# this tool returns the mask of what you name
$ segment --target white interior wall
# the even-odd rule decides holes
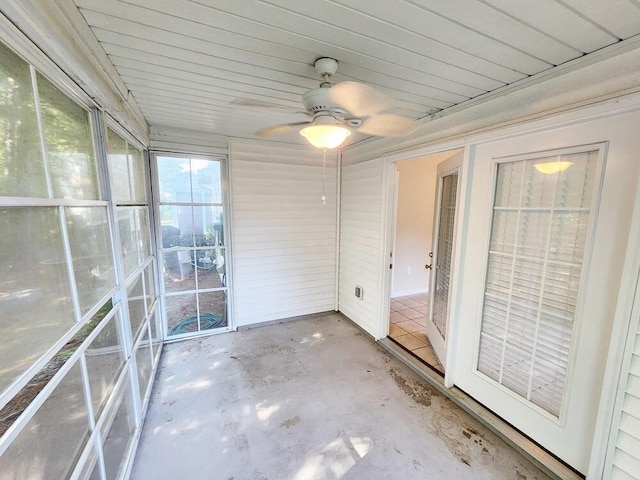
[[[437,184],[437,165],[457,154],[463,155],[456,150],[422,157],[396,163],[398,175],[395,233],[391,297],[428,292],[430,278],[429,271],[423,267],[430,263],[429,253],[433,251],[433,234]]]
[[[428,292],[429,275],[424,266],[429,263],[429,254],[432,250],[432,235],[437,163],[429,157],[426,157],[397,163],[396,168],[398,174],[395,237],[392,280],[392,297]]]
[[[326,206],[321,201],[323,183],[322,152],[312,147],[249,141],[231,141],[230,146],[230,165],[232,228],[233,280],[235,326],[243,326],[307,314],[329,311],[335,309],[336,249],[336,155],[328,151],[325,184]]]

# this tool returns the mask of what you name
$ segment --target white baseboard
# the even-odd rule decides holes
[[[428,293],[428,288],[422,288],[418,289],[407,290],[396,292],[392,292],[391,297],[392,298],[425,293]]]

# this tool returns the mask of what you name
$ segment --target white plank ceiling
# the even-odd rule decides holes
[[[251,139],[256,130],[275,124],[304,120],[301,95],[320,83],[313,65],[317,57],[330,56],[339,60],[339,71],[332,81],[356,80],[378,87],[397,100],[397,112],[417,119],[537,74],[640,33],[640,0],[383,0],[73,0],[152,126],[166,126]]]

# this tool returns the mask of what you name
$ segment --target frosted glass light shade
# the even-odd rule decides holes
[[[311,144],[317,148],[326,149],[331,149],[340,146],[351,133],[348,129],[337,125],[314,125],[303,128],[300,132]]]
[[[553,161],[549,162],[545,162],[534,164],[534,167],[540,172],[544,174],[555,174],[567,170],[574,163],[567,161]]]

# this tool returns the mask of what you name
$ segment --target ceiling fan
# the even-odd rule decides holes
[[[301,98],[309,120],[267,127],[256,132],[257,136],[268,136],[282,134],[297,129],[314,147],[326,149],[337,148],[354,131],[368,135],[385,137],[406,135],[414,131],[418,125],[416,121],[408,117],[392,113],[393,103],[389,97],[373,87],[359,82],[347,81],[332,85],[329,80],[337,72],[338,62],[334,58],[322,57],[315,61],[315,68],[322,80],[319,87],[308,91]]]

